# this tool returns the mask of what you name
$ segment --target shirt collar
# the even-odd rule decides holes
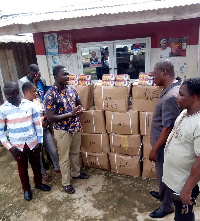
[[[172,88],[176,86],[178,86],[182,83],[180,81],[176,81],[174,82],[170,85],[164,89],[162,90],[161,94],[160,98],[161,97],[165,94]]]

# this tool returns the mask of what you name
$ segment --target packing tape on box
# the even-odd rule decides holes
[[[112,142],[113,152],[115,152],[114,147],[114,134],[112,132],[112,138],[111,136]]]
[[[147,133],[147,112],[145,112],[145,136]]]
[[[101,169],[100,163],[99,162],[98,153],[96,153],[96,155],[97,163],[100,169]]]
[[[141,142],[138,152],[138,157],[141,163],[143,161],[143,157],[140,156],[140,153],[142,149],[142,145],[143,145]]]
[[[101,151],[103,154],[103,134],[101,134]]]
[[[129,112],[129,119],[130,125],[131,135],[132,133],[132,128],[131,115],[131,109]]]
[[[116,173],[118,173],[117,162],[117,153],[115,153],[115,161]]]
[[[92,116],[94,129],[94,134],[96,131],[95,124],[94,115],[94,111],[96,110],[92,110]]]
[[[126,135],[121,135],[122,147],[126,150],[130,149],[127,147],[129,147],[128,140],[128,136]]]
[[[103,90],[103,85],[102,87],[102,97],[103,107],[103,111],[104,109],[104,103]]]
[[[112,111],[111,124],[111,132],[112,134],[113,122],[114,115]]]
[[[90,164],[88,160],[88,152],[86,152],[86,160],[89,167],[90,167]]]

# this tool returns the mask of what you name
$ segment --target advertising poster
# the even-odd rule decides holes
[[[58,55],[58,48],[57,35],[56,33],[53,33],[49,34],[45,34],[43,35],[45,46],[46,51],[46,55]]]
[[[72,52],[73,47],[72,46],[72,39],[71,34],[59,34],[58,37],[58,41],[59,53],[62,54],[71,54]]]
[[[50,72],[51,75],[53,75],[53,69],[56,65],[60,65],[61,64],[60,57],[57,55],[49,55],[48,57],[47,55],[47,60]]]
[[[90,67],[102,67],[101,58],[101,49],[99,48],[100,49],[93,50],[89,50],[90,60]]]
[[[187,37],[182,37],[184,38],[164,38],[160,40],[160,51],[159,55],[161,59],[163,59],[171,57],[185,57],[186,55],[187,41]]]

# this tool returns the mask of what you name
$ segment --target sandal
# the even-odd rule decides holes
[[[68,185],[63,187],[66,193],[67,192],[69,194],[74,194],[75,192],[75,190],[72,185]]]
[[[79,173],[81,174],[77,177],[73,177],[71,178],[78,179],[88,179],[90,177],[88,175],[84,173]]]
[[[50,176],[46,173],[41,175],[43,176],[42,177],[45,182],[50,182],[51,180]]]

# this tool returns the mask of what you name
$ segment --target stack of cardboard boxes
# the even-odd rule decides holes
[[[150,131],[153,112],[161,92],[161,88],[154,86],[149,86],[133,85],[132,92],[132,110],[129,106],[130,96],[130,85],[121,87],[111,86],[102,86],[102,84],[93,85],[91,84],[87,86],[75,85],[75,86],[85,110],[80,117],[83,130],[81,145],[81,155],[83,160],[84,166],[100,168],[113,171],[120,174],[130,175],[134,177],[142,175],[143,178],[155,178],[155,164],[148,160],[150,149],[151,151],[150,138]],[[143,159],[143,172],[141,169],[141,159]],[[95,106],[91,108],[93,101],[93,94]]]
[[[143,168],[142,177],[145,178],[156,178],[155,166],[154,162],[149,161],[149,154],[152,148],[150,142],[150,137],[151,125],[153,113],[154,110],[161,92],[162,88],[155,86],[149,86],[133,85],[132,94],[132,108],[133,110],[137,110],[139,111],[140,121],[140,133],[142,137],[143,155],[142,160],[143,158]]]

